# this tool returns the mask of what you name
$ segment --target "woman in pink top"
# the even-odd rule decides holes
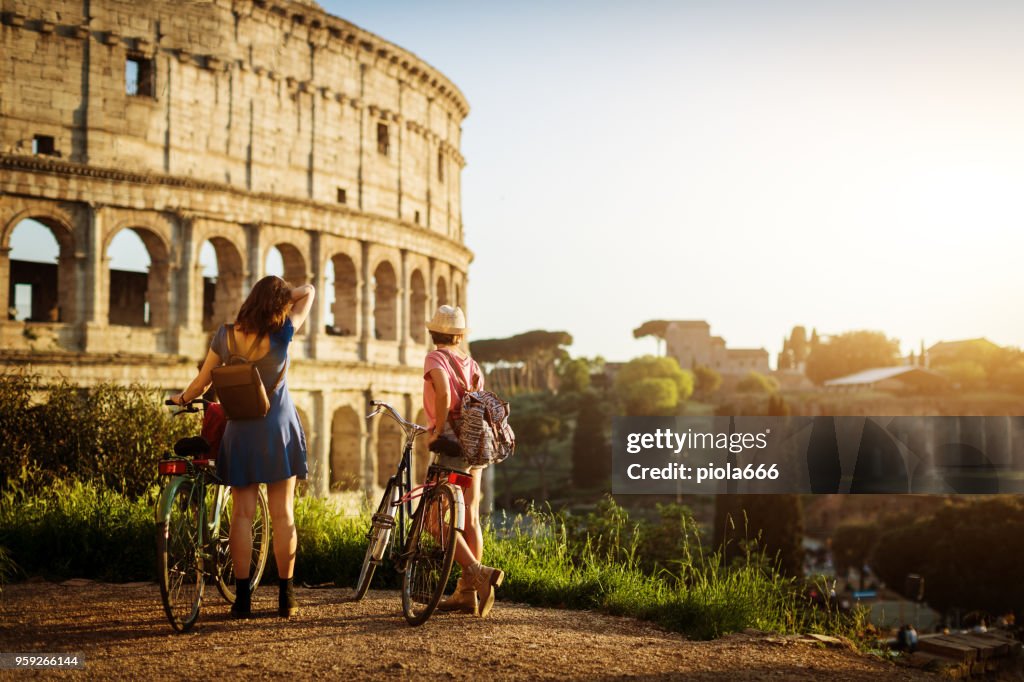
[[[428,447],[443,436],[455,441],[464,386],[482,388],[483,376],[478,364],[460,349],[460,345],[468,330],[464,313],[459,307],[441,305],[427,326],[436,349],[427,354],[424,365],[424,407],[429,423]],[[483,538],[479,516],[482,466],[470,466],[463,457],[450,454],[438,454],[438,463],[447,467],[467,471],[472,475],[473,483],[465,492],[466,517],[465,530],[456,547],[456,560],[463,568],[454,595],[437,606],[443,610],[460,610],[484,617],[488,615],[494,603],[494,589],[501,585],[505,574],[501,569],[485,566],[481,563],[483,555]]]

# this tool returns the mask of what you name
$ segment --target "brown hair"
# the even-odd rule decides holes
[[[260,279],[253,287],[240,309],[235,321],[236,326],[242,331],[259,334],[273,333],[281,329],[291,302],[291,286],[282,278],[271,275]]]
[[[432,340],[435,345],[455,345],[457,338],[461,339],[461,335],[439,333],[432,330],[428,330]]]

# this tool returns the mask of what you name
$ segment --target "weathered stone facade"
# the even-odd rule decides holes
[[[264,275],[268,251],[276,247],[284,260],[284,277],[294,284],[312,282],[320,292],[306,330],[293,342],[289,383],[307,430],[314,490],[371,492],[387,479],[397,459],[399,434],[387,421],[365,422],[368,399],[384,399],[421,422],[421,367],[428,340],[422,324],[439,303],[466,304],[467,269],[472,257],[462,242],[460,127],[469,107],[456,86],[414,55],[307,3],[288,0],[200,0],[189,2],[106,0],[2,0],[0,87],[0,302],[7,311],[21,265],[12,268],[11,234],[27,218],[50,228],[60,248],[55,269],[35,275],[53,280],[47,321],[0,321],[0,359],[7,370],[28,365],[46,377],[68,376],[79,383],[136,381],[176,390],[188,383],[217,325],[231,320],[249,286]],[[122,229],[139,234],[152,261],[147,275],[112,279],[108,247]],[[216,252],[218,278],[204,281],[198,253],[208,241]],[[125,309],[146,300],[146,315]],[[325,288],[335,291],[330,311]]]

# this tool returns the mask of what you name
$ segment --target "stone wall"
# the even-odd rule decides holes
[[[79,383],[139,381],[172,390],[187,384],[217,325],[230,321],[249,287],[264,274],[269,250],[278,248],[291,283],[312,282],[320,292],[306,328],[293,344],[289,384],[308,432],[315,490],[326,495],[331,488],[372,494],[399,457],[390,428],[364,422],[368,399],[388,400],[408,417],[421,419],[421,363],[429,342],[421,327],[441,302],[464,305],[470,253],[462,243],[460,132],[469,105],[452,82],[412,54],[305,2],[247,0],[136,3],[118,0],[2,0],[0,84],[0,301],[7,310],[12,289],[11,235],[28,218],[50,228],[61,250],[47,288],[56,291],[58,322],[0,322],[0,358],[6,370],[27,366],[49,378],[67,377]],[[109,245],[125,229],[140,236],[151,260],[147,276],[123,278],[111,275]],[[217,255],[217,282],[205,283],[198,253],[208,241]],[[330,264],[334,272],[332,307],[325,292]],[[148,309],[148,321],[138,315],[140,295]]]

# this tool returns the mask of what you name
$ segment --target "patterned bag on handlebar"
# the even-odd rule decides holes
[[[440,351],[446,360],[453,375],[463,390],[459,421],[449,412],[449,422],[457,435],[463,456],[472,467],[502,462],[514,453],[515,435],[508,421],[510,405],[492,392],[480,389],[480,377],[474,372],[469,386],[447,351]]]

